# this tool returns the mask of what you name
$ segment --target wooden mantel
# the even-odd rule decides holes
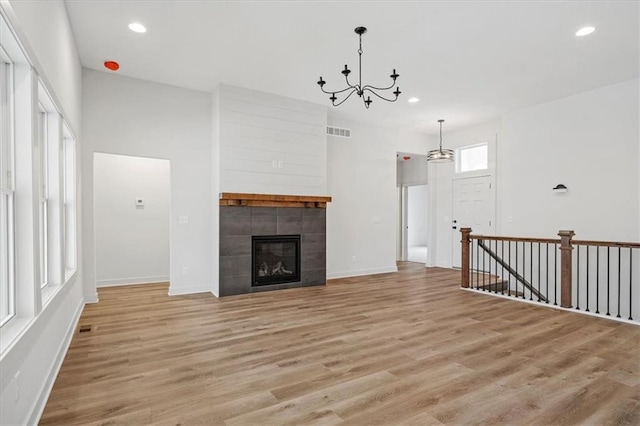
[[[274,194],[227,193],[220,193],[220,206],[236,206],[259,207],[287,207],[320,208],[326,208],[327,203],[332,201],[331,197],[323,196],[278,195]]]

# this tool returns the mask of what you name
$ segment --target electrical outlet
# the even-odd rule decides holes
[[[352,260],[351,258],[352,263],[355,263],[357,260],[356,256],[352,256]]]
[[[188,276],[189,274],[189,268],[187,267],[183,267],[183,271],[182,272],[183,276]]]

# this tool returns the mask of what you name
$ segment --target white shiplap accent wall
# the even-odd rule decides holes
[[[221,84],[219,88],[220,128],[220,192],[258,193],[292,195],[327,195],[327,109],[323,106],[266,93]],[[282,163],[282,168],[273,168],[273,161]]]

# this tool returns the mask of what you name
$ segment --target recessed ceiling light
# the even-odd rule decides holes
[[[145,26],[137,22],[134,22],[128,25],[129,29],[135,32],[140,33],[145,33],[147,30]]]
[[[580,36],[579,37],[588,35],[594,32],[595,31],[595,27],[588,26],[580,29],[575,33],[576,36]]]
[[[419,98],[415,97],[411,97],[413,98],[409,98],[408,101],[410,103],[417,103],[419,100]]]

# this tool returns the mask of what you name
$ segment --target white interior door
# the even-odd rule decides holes
[[[453,192],[452,196],[453,202],[452,229],[452,266],[458,269],[461,265],[461,248],[460,243],[461,239],[460,228],[467,227],[472,228],[474,234],[492,235],[494,233],[495,219],[495,205],[492,185],[490,176],[483,176],[479,177],[467,178],[453,180]]]

